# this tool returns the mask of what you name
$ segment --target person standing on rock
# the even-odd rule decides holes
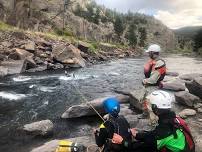
[[[151,44],[145,52],[149,54],[150,59],[144,66],[144,71],[145,79],[143,79],[143,85],[159,85],[160,81],[162,81],[164,79],[166,72],[166,65],[164,60],[159,57],[159,54],[161,50],[160,46],[156,44]]]
[[[133,136],[137,141],[133,143],[132,143],[130,152],[195,152],[195,146],[190,130],[185,122],[182,118],[178,117],[177,117],[175,113],[171,111],[171,103],[172,99],[168,93],[164,91],[155,91],[150,94],[147,98],[151,104],[153,112],[159,117],[158,124],[154,130],[153,131],[145,132],[138,132],[134,129],[131,129],[132,134]],[[116,136],[116,142],[120,142]],[[122,144],[124,144],[123,141]]]
[[[105,110],[109,115],[109,116],[106,121],[102,124],[100,125],[99,132],[98,130],[94,130],[95,137],[96,143],[98,146],[99,147],[103,147],[103,152],[128,152],[128,143],[131,143],[132,139],[132,135],[130,129],[129,123],[128,122],[124,117],[124,116],[119,115],[120,109],[120,105],[117,99],[115,98],[108,98],[103,102],[103,106]],[[118,135],[119,140],[124,141],[125,141],[125,144],[123,146],[120,141],[120,143],[116,143],[112,138],[116,138]]]

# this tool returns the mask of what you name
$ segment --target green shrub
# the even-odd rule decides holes
[[[12,30],[16,28],[12,26],[0,21],[0,30]]]
[[[55,27],[54,32],[57,34],[55,35],[64,36],[73,36],[73,34],[70,30],[66,29],[64,29],[64,32],[62,29],[56,28]]]

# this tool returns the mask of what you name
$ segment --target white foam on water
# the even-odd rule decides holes
[[[30,85],[29,88],[31,89],[37,86],[34,84],[32,85]]]
[[[70,76],[60,76],[59,79],[62,80],[68,81],[71,80],[82,80],[90,78],[96,78],[99,76],[91,75],[72,75]]]
[[[20,82],[27,81],[31,80],[31,77],[25,76],[20,76],[13,78],[13,81]]]
[[[48,87],[44,86],[40,86],[39,85],[38,90],[45,92],[50,92],[51,93],[52,91],[53,93],[56,88],[57,87]]]
[[[13,100],[17,100],[27,97],[27,95],[23,94],[18,94],[6,92],[0,92],[0,97],[4,98],[5,99]]]

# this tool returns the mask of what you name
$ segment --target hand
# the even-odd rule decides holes
[[[146,80],[144,79],[143,78],[142,84],[145,85],[147,84]]]
[[[136,137],[137,132],[138,133],[136,129],[134,128],[129,129],[131,130],[131,133],[133,137]]]
[[[94,134],[98,134],[99,132],[97,129],[93,128],[93,132]]]
[[[143,103],[143,109],[146,110],[148,109],[148,105],[147,107],[148,104],[146,99]]]
[[[122,144],[123,138],[119,135],[115,133],[113,134],[112,143],[117,144]]]

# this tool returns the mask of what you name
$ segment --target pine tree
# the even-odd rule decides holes
[[[95,24],[99,24],[100,15],[100,11],[99,8],[97,8],[94,16],[94,22]]]
[[[123,22],[122,21],[120,17],[118,15],[115,20],[114,27],[114,29],[117,35],[120,36],[121,36],[124,30]]]
[[[139,29],[140,37],[139,46],[144,47],[145,46],[145,42],[147,37],[147,33],[145,28],[144,27],[140,27]]]
[[[128,35],[127,37],[129,41],[129,45],[132,46],[136,46],[137,44],[137,36],[135,32],[135,31],[137,27],[133,24],[132,24],[129,26]]]
[[[200,49],[198,48],[202,48],[202,29],[200,30],[199,30],[194,39],[194,44],[195,42],[194,49],[196,52]]]

